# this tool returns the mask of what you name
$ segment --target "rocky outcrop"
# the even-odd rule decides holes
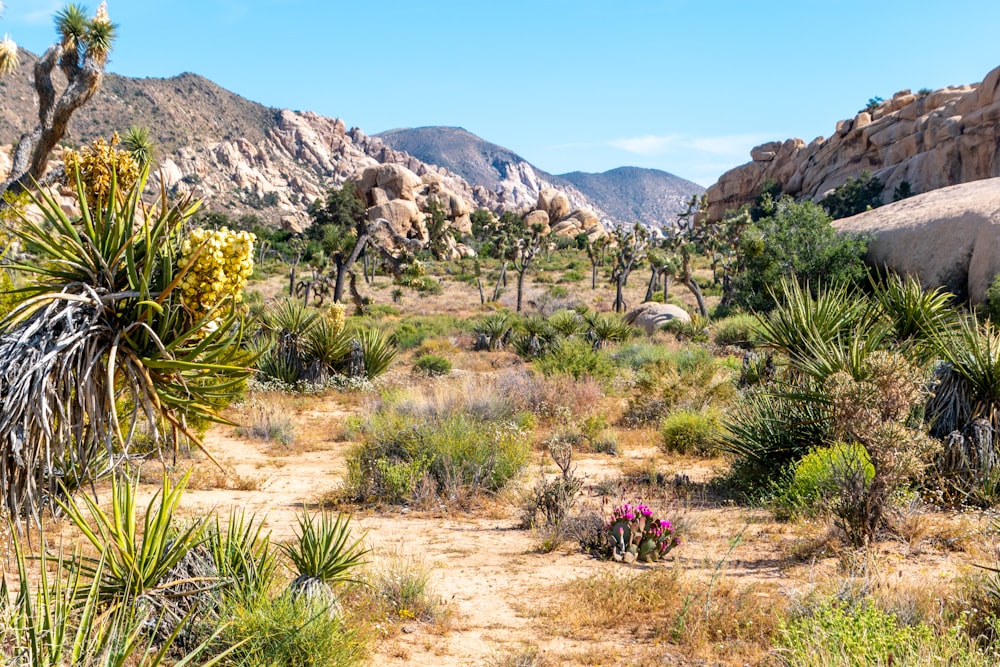
[[[1000,177],[942,188],[834,222],[839,231],[872,234],[867,260],[876,267],[885,266],[901,274],[917,277],[925,287],[942,287],[974,303],[983,303],[988,286],[1000,271]]]
[[[595,212],[586,208],[579,208],[571,211],[569,199],[566,194],[553,188],[545,188],[539,193],[535,208],[525,216],[525,224],[533,224],[529,221],[545,221],[551,233],[563,237],[574,238],[585,232],[592,240],[607,236],[607,229]]]
[[[1000,67],[990,72],[980,84],[950,87],[926,94],[914,94],[907,90],[898,92],[890,99],[847,120],[840,121],[831,137],[818,137],[807,144],[799,138],[756,146],[751,152],[752,161],[727,172],[707,191],[709,219],[719,219],[725,212],[752,201],[766,181],[773,180],[781,185],[784,192],[798,198],[820,199],[849,178],[856,177],[864,170],[872,172],[885,185],[884,200],[890,200],[896,187],[906,181],[913,192],[920,193],[956,184],[1000,176]]]
[[[682,308],[675,305],[656,302],[645,302],[625,315],[624,320],[627,324],[641,329],[650,335],[659,330],[661,326],[674,319],[682,321],[690,321],[690,315]]]
[[[366,168],[356,180],[358,188],[368,207],[367,216],[372,221],[383,219],[389,223],[391,231],[379,240],[390,249],[397,245],[392,241],[399,237],[425,244],[430,240],[427,218],[431,200],[436,202],[446,217],[445,231],[450,230],[453,237],[471,233],[470,207],[465,199],[447,188],[446,180],[437,174],[425,174],[422,178],[400,164],[382,164]],[[454,237],[448,243],[448,252],[451,258],[475,255],[470,249],[454,242]]]

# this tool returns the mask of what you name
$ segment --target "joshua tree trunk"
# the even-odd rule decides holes
[[[27,189],[33,182],[42,180],[50,153],[64,136],[73,113],[87,102],[98,89],[102,80],[105,64],[104,59],[95,54],[85,56],[81,65],[76,62],[76,50],[67,51],[61,43],[50,47],[34,66],[34,83],[39,105],[38,114],[38,125],[31,131],[21,136],[12,156],[12,165],[7,179],[0,184],[0,211],[11,205],[2,195],[8,192],[17,194]],[[52,76],[57,66],[67,76],[67,86],[57,98]]]

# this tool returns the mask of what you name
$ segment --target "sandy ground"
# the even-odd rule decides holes
[[[570,547],[539,554],[537,534],[519,529],[515,502],[497,501],[473,515],[462,511],[361,510],[354,516],[355,529],[364,529],[375,554],[396,550],[421,559],[433,568],[432,587],[448,614],[446,623],[407,622],[399,632],[376,644],[371,665],[454,665],[515,664],[500,658],[532,651],[550,664],[631,664],[630,638],[608,636],[571,639],[546,633],[538,611],[557,603],[553,586],[609,569],[679,566],[690,572],[710,578],[717,571],[742,585],[760,586],[762,595],[800,595],[820,580],[841,576],[838,559],[821,551],[810,554],[808,544],[824,531],[807,523],[776,523],[768,512],[708,503],[696,495],[670,501],[671,516],[685,525],[685,543],[664,564],[627,566],[596,560]],[[292,539],[297,511],[338,488],[343,478],[349,442],[340,441],[343,420],[360,409],[335,396],[300,398],[283,408],[298,424],[307,425],[295,444],[288,446],[239,438],[232,427],[212,427],[206,438],[207,447],[229,472],[227,478],[198,456],[180,463],[195,466],[190,487],[183,500],[183,511],[195,514],[237,507],[263,515],[275,541]],[[950,581],[961,570],[962,558],[926,549],[915,559],[912,545],[900,543],[881,546],[874,554],[884,569],[898,568],[898,576],[932,577],[937,581]],[[621,456],[589,455],[578,461],[577,471],[589,485],[651,455],[655,448],[638,446],[624,450]],[[688,475],[695,484],[712,476],[719,462],[683,459],[670,462],[669,470]],[[706,664],[684,662],[678,658],[663,664]],[[982,528],[984,519],[969,530]],[[155,473],[143,476],[153,482]]]

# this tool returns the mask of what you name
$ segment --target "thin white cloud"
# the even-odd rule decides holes
[[[749,150],[768,139],[770,135],[756,134],[745,134],[704,136],[696,137],[674,134],[668,135],[647,135],[609,140],[606,145],[634,154],[646,156],[686,153],[698,153],[718,156],[749,155]]]
[[[669,153],[683,138],[679,135],[645,135],[643,136],[610,140],[607,145],[635,154],[648,156]]]

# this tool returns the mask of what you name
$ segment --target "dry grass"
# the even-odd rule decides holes
[[[646,643],[654,655],[660,652],[659,644],[672,646],[689,659],[713,659],[728,664],[755,663],[768,653],[786,603],[774,585],[742,586],[723,576],[712,580],[705,580],[686,573],[677,567],[628,568],[607,562],[594,576],[582,578],[556,588],[553,592],[554,603],[539,611],[548,632],[576,639],[596,639],[611,633],[621,633],[636,641]]]

